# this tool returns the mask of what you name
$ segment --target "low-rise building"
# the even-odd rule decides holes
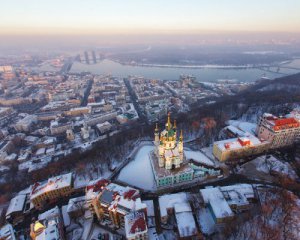
[[[147,240],[148,238],[148,230],[144,212],[131,212],[125,216],[125,228],[126,236],[127,240]]]
[[[51,121],[50,127],[50,131],[52,135],[56,135],[66,133],[66,132],[68,129],[72,129],[73,127],[71,122],[68,122],[60,123],[57,121]]]
[[[230,159],[234,159],[246,157],[248,156],[260,154],[268,150],[270,146],[270,142],[265,140],[260,139],[250,134],[247,134],[243,137],[233,138],[220,141],[214,142],[213,149],[213,155],[220,161],[225,161]]]
[[[93,209],[91,212],[95,213],[96,216],[99,221],[107,221],[117,228],[123,228],[125,223],[125,216],[133,211],[144,212],[146,216],[147,205],[141,202],[141,199],[139,194],[139,190],[129,187],[125,187],[112,183],[107,185],[103,184],[100,188],[97,188],[98,191],[96,193],[94,188],[90,188],[86,195],[90,202]]]
[[[174,208],[175,204],[179,204],[186,203],[188,202],[188,198],[187,193],[182,192],[180,193],[163,195],[159,197],[159,205],[161,220],[162,223],[166,224],[169,218],[169,214],[170,215],[174,213]]]
[[[9,206],[6,212],[6,220],[11,223],[14,224],[16,224],[22,222],[24,218],[24,214],[23,213],[27,197],[26,194],[20,194],[11,199]]]
[[[18,239],[16,238],[14,230],[11,224],[7,224],[5,225],[1,228],[0,229],[0,240],[14,240]]]
[[[63,222],[62,218],[61,213],[58,207],[56,205],[56,207],[43,213],[39,215],[38,220],[34,223],[31,224],[30,231],[30,235],[33,240],[63,240],[65,239],[64,234]]]
[[[193,215],[191,206],[189,202],[187,193],[182,192],[180,193],[163,195],[159,197],[159,206],[161,218],[161,222],[165,225],[168,221],[170,216],[174,215],[176,220],[178,231],[178,239],[191,239],[196,236],[197,236],[198,232],[195,221]]]
[[[248,184],[234,184],[236,185],[232,185],[220,187],[221,192],[222,192],[224,197],[228,203],[232,210],[246,210],[250,208],[250,203],[255,200],[255,194],[252,185]]]
[[[101,123],[108,121],[113,120],[117,117],[117,111],[111,111],[113,112],[109,112],[104,114],[100,114],[94,115],[87,119],[85,121],[88,126],[93,126],[98,124]]]
[[[107,132],[112,128],[112,124],[111,124],[107,121],[103,123],[101,123],[96,125],[101,134],[103,134]]]
[[[44,183],[36,183],[33,185],[31,194],[30,199],[32,203],[36,209],[43,209],[44,205],[51,202],[56,201],[60,198],[63,197],[69,196],[73,191],[73,184],[72,173],[68,173],[68,174],[58,176],[48,179],[48,181]]]
[[[30,131],[32,126],[33,126],[33,124],[37,123],[38,119],[37,121],[37,116],[35,115],[28,115],[26,116],[22,119],[18,121],[15,125],[15,129],[19,132],[28,132]]]
[[[224,197],[222,192],[221,191],[218,187],[214,188],[212,187],[208,187],[210,188],[202,189],[200,191],[202,196],[205,204],[207,206],[211,213],[216,224],[217,223],[223,223],[230,219],[234,218],[234,214],[231,209],[228,203]]]

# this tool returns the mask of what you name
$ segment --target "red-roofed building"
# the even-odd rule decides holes
[[[110,183],[109,180],[105,179],[101,178],[103,179],[99,179],[91,182],[86,186],[86,191],[88,191],[92,189],[94,193],[95,192],[99,192]]]
[[[143,212],[146,217],[147,210],[147,205],[141,202],[139,190],[129,187],[124,187],[120,185],[113,183],[101,187],[100,191],[93,191],[96,189],[87,187],[86,196],[86,200],[89,206],[90,211],[95,215],[100,222],[103,221],[109,222],[112,225],[117,228],[123,228],[125,224],[125,216],[131,212],[136,211]]]
[[[266,140],[271,142],[271,148],[278,148],[292,145],[295,141],[300,135],[300,123],[296,119],[292,117],[288,118],[279,118],[273,115],[265,113],[260,119],[258,125],[257,130],[257,134],[259,138]]]
[[[148,230],[147,226],[144,212],[135,212],[137,211],[129,213],[125,217],[125,226],[126,238],[129,240],[138,240],[136,239],[143,240],[148,239]]]

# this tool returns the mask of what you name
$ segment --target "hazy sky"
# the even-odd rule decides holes
[[[151,33],[196,33],[208,31],[260,31],[283,32],[300,32],[300,0],[0,0],[0,34],[59,34],[63,33],[88,34]]]

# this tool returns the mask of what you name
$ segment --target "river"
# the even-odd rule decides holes
[[[79,73],[84,71],[96,74],[111,74],[118,77],[125,77],[129,75],[136,75],[143,76],[147,78],[152,78],[166,80],[177,80],[181,74],[187,74],[195,76],[198,81],[203,82],[213,82],[222,79],[234,79],[240,82],[251,82],[261,78],[263,76],[273,79],[279,77],[299,72],[297,69],[285,69],[281,68],[277,74],[277,67],[272,67],[268,69],[250,68],[244,68],[240,69],[236,68],[231,68],[227,69],[221,68],[202,68],[198,69],[192,68],[183,68],[161,67],[149,67],[141,66],[123,65],[110,60],[104,60],[96,64],[87,64],[76,62],[75,61],[70,71],[71,73]],[[300,61],[299,59],[282,66],[291,66],[300,68]]]

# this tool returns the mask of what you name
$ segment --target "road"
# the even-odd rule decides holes
[[[131,86],[128,79],[124,79],[124,82],[128,90],[128,92],[133,102],[133,104],[135,108],[138,113],[139,117],[141,121],[141,122],[146,123],[148,122],[147,119],[144,114],[140,107],[140,105],[138,103],[137,98],[134,91]]]
[[[88,101],[88,98],[90,94],[91,88],[92,90],[93,80],[89,80],[88,83],[88,85],[84,93],[84,96],[82,100],[81,105],[82,107],[87,105]]]

